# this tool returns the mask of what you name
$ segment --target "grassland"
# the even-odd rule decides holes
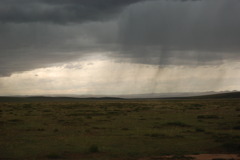
[[[25,99],[20,101],[4,101],[0,102],[0,159],[95,159],[99,160],[116,159],[137,159],[141,157],[165,155],[175,155],[179,156],[189,154],[212,153],[240,153],[240,99],[169,99],[161,100],[157,99],[147,100],[122,100],[118,99],[99,100],[95,99],[83,100],[72,99],[58,100],[31,100]]]

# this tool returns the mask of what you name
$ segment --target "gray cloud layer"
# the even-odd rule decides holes
[[[122,0],[118,1],[114,0],[1,0],[0,5],[1,3],[0,12],[0,22],[12,22],[16,23],[23,22],[23,23],[30,22],[45,22],[60,23],[78,22],[93,21],[101,19],[104,20],[114,17],[112,15],[120,11],[123,7],[135,2],[142,1],[140,0]]]
[[[40,67],[59,62],[69,61],[87,55],[92,52],[112,52],[111,56],[120,60],[128,60],[135,63],[164,64],[193,64],[197,65],[218,63],[224,60],[239,60],[240,43],[240,21],[238,17],[240,14],[240,1],[236,0],[204,0],[200,1],[160,0],[151,1],[129,0],[122,0],[120,1],[112,0],[17,0],[0,0],[0,75],[8,75],[15,72],[29,70]]]
[[[161,1],[146,3],[140,3],[127,9],[129,10],[124,18],[122,25],[122,42],[126,48],[131,49],[134,53],[139,54],[139,52],[152,53],[163,59],[167,59],[171,57],[175,58],[191,59],[195,59],[203,62],[228,58],[239,58],[240,44],[239,46],[240,38],[240,21],[238,15],[240,15],[240,1],[232,0],[214,0],[210,1],[194,1],[196,2],[188,1],[184,2],[178,1]]]

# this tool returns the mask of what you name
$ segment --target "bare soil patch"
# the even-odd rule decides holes
[[[240,160],[240,155],[236,154],[200,154],[198,155],[193,155],[177,156],[168,156],[152,157],[148,157],[137,159],[140,160]]]

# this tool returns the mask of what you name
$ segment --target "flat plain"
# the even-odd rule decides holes
[[[0,159],[34,159],[38,160],[43,159],[89,159],[103,160],[114,159],[118,160],[153,159],[160,156],[173,155],[172,159],[192,159],[183,155],[214,154],[240,154],[240,102],[239,98],[229,98],[175,99],[135,99],[130,100],[120,99],[88,99],[54,98],[12,98],[1,100],[0,105]]]

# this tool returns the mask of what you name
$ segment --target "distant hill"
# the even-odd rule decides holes
[[[90,100],[112,100],[133,99],[205,99],[228,98],[240,98],[240,94],[239,90],[234,92],[198,92],[190,93],[192,92],[180,93],[170,93],[150,94],[145,94],[125,95],[121,95],[114,97],[108,96],[104,96],[96,95],[98,96],[90,95],[89,97],[85,96],[70,96],[72,95],[66,96],[68,95],[62,96],[11,96],[0,96],[0,102],[37,102],[48,101],[46,102],[53,101],[57,101],[61,102],[65,101],[69,101]]]
[[[230,92],[228,93],[221,93],[209,95],[197,96],[194,97],[194,96],[190,98],[240,98],[240,92]]]
[[[120,95],[116,96],[119,97],[129,99],[141,99],[148,98],[146,99],[151,98],[149,99],[156,98],[168,98],[175,97],[175,98],[179,97],[183,97],[198,96],[207,95],[216,94],[216,92],[175,92],[171,93],[156,93],[140,94],[136,94],[124,95]]]
[[[68,97],[56,97],[34,96],[18,97],[7,97],[2,96],[1,98],[0,96],[0,102],[34,102],[51,101],[61,101],[59,102],[67,101],[71,101],[88,100],[108,100],[121,99],[123,98],[111,97],[91,97],[87,98],[89,97],[84,98]]]
[[[240,92],[228,92],[224,93],[216,93],[207,95],[191,96],[175,97],[166,97],[162,99],[229,99],[236,98],[240,98]]]
[[[124,95],[120,95],[116,97],[120,97],[128,99],[164,99],[171,99],[193,98],[239,98],[240,96],[240,92],[238,91],[232,91],[218,92],[211,91],[207,92],[185,92],[167,93],[160,93],[142,94]]]

